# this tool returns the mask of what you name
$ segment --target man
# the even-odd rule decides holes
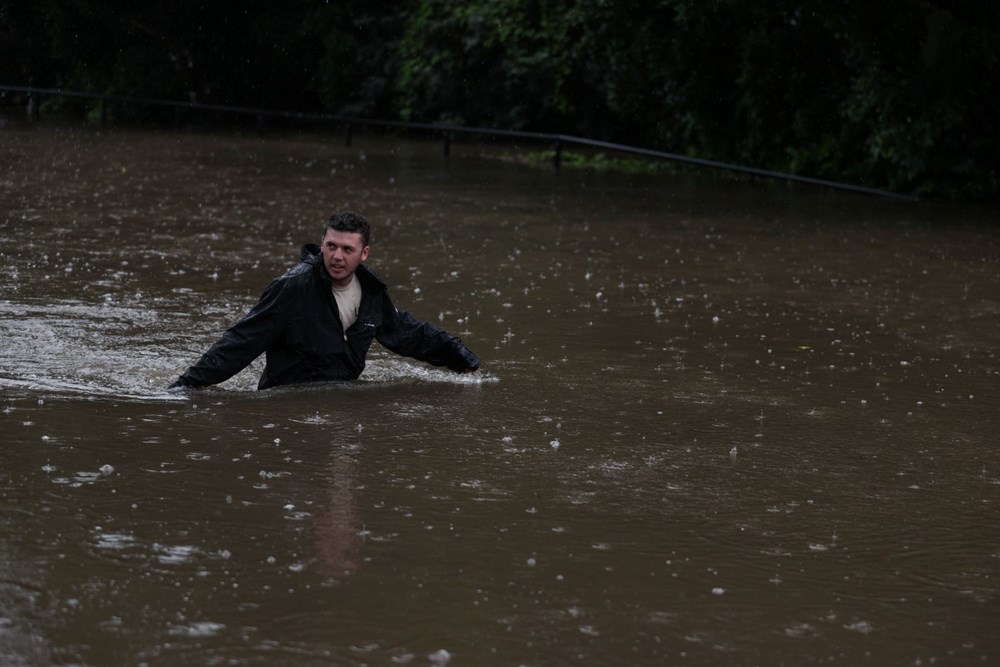
[[[267,286],[257,304],[170,387],[197,388],[226,381],[248,365],[263,352],[267,358],[257,389],[298,383],[357,379],[364,369],[367,352],[374,339],[393,352],[460,372],[475,372],[481,360],[453,335],[394,307],[384,282],[362,263],[369,257],[370,225],[364,217],[351,213],[337,213],[330,218],[320,247],[309,243],[302,248],[301,262]]]

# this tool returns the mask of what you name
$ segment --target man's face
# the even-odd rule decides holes
[[[359,265],[368,258],[369,247],[364,245],[362,234],[355,232],[346,232],[328,229],[321,243],[321,247],[324,265],[335,285],[343,287],[350,283],[351,277]]]

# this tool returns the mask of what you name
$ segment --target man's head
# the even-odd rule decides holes
[[[369,222],[363,216],[350,212],[340,212],[331,216],[324,231],[324,232],[331,229],[335,231],[361,233],[363,241],[363,246],[369,246],[371,239],[371,231]]]
[[[370,226],[367,220],[362,216],[347,212],[334,214],[329,220],[320,246],[324,265],[335,285],[344,286],[349,284],[356,269],[369,256]]]

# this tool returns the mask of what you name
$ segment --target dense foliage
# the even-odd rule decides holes
[[[902,191],[967,198],[996,198],[1000,192],[1000,105],[1000,4],[989,0],[810,0],[771,0],[757,4],[738,0],[321,0],[137,3],[120,0],[0,0],[0,84],[48,87],[227,104],[565,133]]]

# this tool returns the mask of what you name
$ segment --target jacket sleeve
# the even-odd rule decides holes
[[[266,288],[257,304],[240,320],[226,331],[219,340],[215,343],[171,387],[200,387],[221,383],[241,371],[265,351],[268,346],[279,337],[284,327],[285,311],[282,295],[285,282],[277,279]]]
[[[382,306],[383,310],[382,325],[377,333],[376,337],[380,344],[395,353],[406,356],[438,366],[447,366],[451,371],[461,372],[478,370],[480,363],[480,358],[468,349],[459,338],[427,322],[418,319],[408,312],[397,310],[385,294]]]

